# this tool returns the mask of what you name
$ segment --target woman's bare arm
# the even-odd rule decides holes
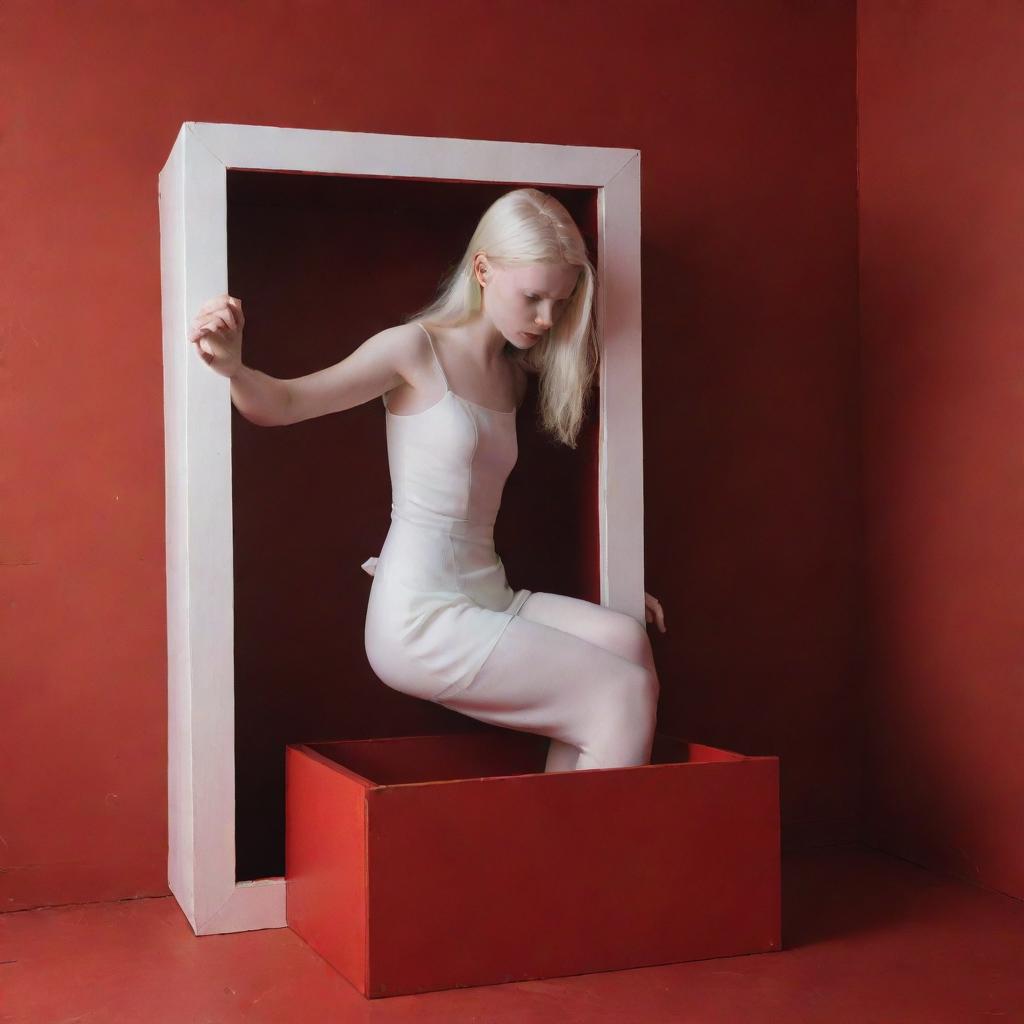
[[[240,413],[251,422],[264,426],[285,425],[347,409],[368,401],[411,379],[422,362],[420,331],[415,323],[406,323],[382,330],[365,341],[351,354],[333,366],[299,378],[278,379],[242,363],[242,338],[245,319],[239,298],[223,294],[205,302],[191,323],[189,338],[206,365],[219,374],[230,378],[231,400]]]
[[[291,424],[355,407],[379,396],[410,379],[421,356],[419,342],[422,331],[414,324],[402,324],[385,329],[369,338],[343,360],[322,370],[297,378],[276,381],[283,393],[282,407],[277,420],[279,424]]]
[[[285,386],[286,382],[241,363],[230,378],[230,394],[232,402],[240,414],[254,424],[266,426],[282,424],[289,399]]]
[[[301,377],[289,379],[276,378],[242,363],[231,377],[231,400],[240,413],[249,421],[262,426],[283,426],[352,408],[374,398],[407,380],[409,360],[415,356],[416,330],[409,331],[406,324],[387,329],[368,339],[346,358],[329,367]]]

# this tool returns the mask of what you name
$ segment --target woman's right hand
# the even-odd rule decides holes
[[[225,294],[205,302],[190,325],[189,337],[203,361],[220,375],[230,378],[237,373],[242,363],[241,349],[244,318],[240,300]]]

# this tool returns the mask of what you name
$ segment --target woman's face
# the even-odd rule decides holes
[[[530,348],[541,340],[558,319],[567,305],[580,273],[580,268],[567,264],[538,263],[508,266],[500,266],[480,257],[477,268],[477,278],[483,281],[483,307],[486,314],[505,338],[519,348]]]

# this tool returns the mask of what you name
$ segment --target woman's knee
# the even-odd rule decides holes
[[[631,641],[634,653],[634,660],[643,665],[656,677],[656,672],[652,647],[646,624],[639,622],[630,616],[626,616],[631,624]],[[657,690],[657,679],[655,678],[654,685]]]
[[[615,611],[608,611],[607,631],[606,635],[608,648],[620,656],[653,672],[654,668],[653,653],[646,626],[627,613]]]
[[[590,601],[563,595],[534,591],[519,610],[519,617],[570,633],[634,663],[653,669],[653,655],[646,625],[628,614]]]

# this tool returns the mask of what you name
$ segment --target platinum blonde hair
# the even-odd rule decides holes
[[[474,257],[482,252],[490,262],[503,266],[537,263],[564,263],[580,268],[577,282],[561,314],[542,340],[525,353],[508,344],[508,356],[539,378],[539,414],[540,428],[571,448],[575,449],[599,355],[593,312],[596,277],[582,235],[566,208],[553,196],[533,188],[522,188],[503,194],[483,213],[459,263],[442,279],[437,298],[407,319],[445,326],[459,326],[473,319],[482,309],[482,290],[473,270]]]

